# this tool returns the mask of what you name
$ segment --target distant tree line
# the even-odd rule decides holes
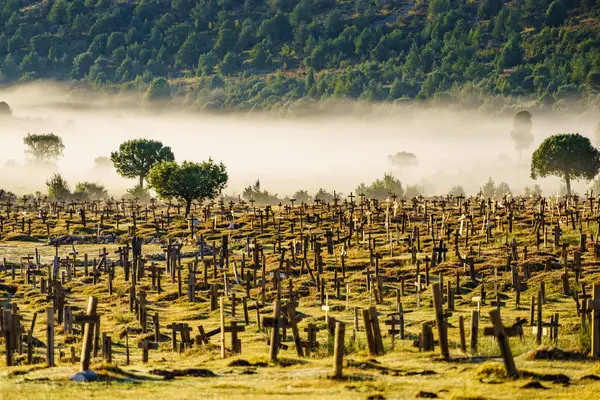
[[[408,14],[405,0],[361,0],[350,2],[327,0],[144,0],[133,2],[116,2],[105,0],[64,0],[42,1],[4,0],[0,7],[0,83],[8,84],[43,79],[70,80],[114,91],[134,89],[144,92],[147,104],[182,94],[189,107],[206,110],[220,109],[247,110],[308,102],[332,97],[384,101],[416,99],[452,100],[463,105],[484,104],[495,96],[521,96],[560,109],[567,107],[569,100],[600,101],[597,96],[600,85],[600,39],[596,24],[580,22],[598,20],[600,5],[592,0],[528,0],[506,3],[501,0],[478,0],[458,3],[447,0],[416,1]],[[198,84],[184,87],[174,83],[174,78],[195,78]]]

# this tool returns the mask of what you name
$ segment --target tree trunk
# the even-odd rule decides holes
[[[140,175],[139,180],[139,186],[142,190],[144,186],[144,176]]]
[[[569,196],[571,196],[571,185],[570,176],[567,172],[565,175],[565,180],[567,192],[568,197]]]
[[[189,216],[191,208],[192,200],[186,200],[186,207],[185,218],[187,219]]]

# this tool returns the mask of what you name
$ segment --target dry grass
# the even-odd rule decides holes
[[[316,291],[307,275],[294,278],[294,288],[304,293],[297,310],[304,316],[299,328],[312,321],[321,329],[318,335],[319,349],[304,359],[297,358],[290,332],[286,340],[289,350],[281,350],[278,364],[268,364],[267,334],[257,329],[255,311],[250,311],[250,324],[242,334],[242,354],[221,359],[216,335],[209,345],[186,350],[183,354],[173,353],[168,336],[161,342],[158,350],[150,352],[150,363],[142,365],[136,343],[144,336],[128,306],[127,284],[120,269],[114,283],[114,295],[108,296],[106,276],[95,286],[80,274],[65,286],[70,292],[68,303],[83,310],[88,296],[98,296],[103,331],[113,338],[113,365],[102,364],[99,358],[92,367],[102,378],[99,382],[84,384],[71,383],[68,379],[79,366],[58,358],[58,349],[69,355],[71,344],[80,352],[81,336],[65,336],[60,325],[56,328],[57,368],[43,368],[44,349],[37,349],[36,356],[41,363],[33,366],[24,365],[23,355],[16,358],[19,365],[9,368],[0,365],[0,399],[35,398],[158,398],[162,399],[213,398],[295,398],[306,396],[317,398],[414,398],[420,393],[434,393],[440,398],[463,399],[596,399],[600,388],[598,367],[585,356],[587,335],[580,334],[580,318],[576,316],[573,299],[562,295],[561,268],[543,273],[543,259],[558,254],[549,246],[537,252],[532,242],[531,217],[527,214],[515,220],[515,234],[496,233],[488,245],[480,233],[471,239],[476,250],[481,241],[481,255],[475,255],[477,272],[487,274],[484,284],[490,300],[494,292],[493,267],[500,267],[498,283],[501,292],[507,295],[502,313],[506,325],[518,318],[529,318],[528,304],[543,278],[546,284],[547,302],[544,308],[545,322],[555,311],[560,314],[560,335],[557,345],[544,338],[544,347],[538,350],[529,323],[524,326],[525,339],[511,338],[510,343],[519,370],[524,372],[520,379],[507,379],[493,338],[482,336],[482,328],[489,324],[488,305],[482,305],[478,357],[460,353],[457,317],[464,316],[468,335],[471,310],[475,307],[470,298],[479,294],[479,285],[470,285],[466,275],[461,278],[462,291],[457,295],[456,308],[448,322],[451,353],[457,362],[438,361],[439,352],[422,353],[412,344],[423,322],[434,320],[430,288],[422,293],[421,307],[416,309],[416,297],[413,293],[402,297],[404,309],[414,311],[406,316],[407,341],[396,339],[392,350],[390,334],[384,333],[385,356],[370,357],[363,332],[353,332],[354,306],[364,307],[369,304],[362,273],[369,260],[368,250],[363,244],[348,249],[348,281],[352,286],[347,310],[345,298],[335,299],[332,285],[328,286],[331,315],[347,323],[344,380],[328,379],[332,369],[332,346]],[[218,312],[209,312],[208,291],[198,287],[196,303],[190,303],[185,295],[178,299],[176,285],[163,277],[163,294],[152,290],[147,276],[138,287],[147,290],[151,312],[159,311],[163,335],[171,335],[165,327],[170,322],[187,322],[195,329],[202,324],[207,331],[218,326]],[[381,224],[371,230],[373,237],[378,238],[381,274],[385,277],[385,301],[377,306],[382,323],[386,314],[395,310],[399,275],[415,274],[405,244],[397,245],[391,258],[383,241],[385,230]],[[530,265],[539,267],[521,297],[521,307],[516,306],[510,283],[510,272],[501,270],[505,264],[505,242],[517,238],[519,249],[528,244]],[[25,284],[19,273],[15,282],[0,272],[0,284],[17,286],[17,294],[11,301],[16,303],[28,322],[35,311],[39,316],[34,336],[45,342],[45,297]],[[0,254],[10,262],[18,262],[22,256],[31,255],[38,249],[44,263],[50,262],[56,249],[39,242],[9,240],[22,233],[16,232],[6,236],[0,246]],[[205,226],[201,231],[210,244],[228,231],[234,260],[239,264],[246,236],[251,233],[249,215],[235,218],[241,228],[229,232],[223,222],[215,233]],[[272,223],[259,238],[264,244],[269,271],[278,267],[279,255],[271,250],[276,236]],[[462,271],[451,249],[447,261],[430,272],[433,281],[437,281],[438,271],[444,271],[447,279],[454,283],[454,271]],[[80,261],[85,252],[93,259],[105,247],[114,261],[117,245],[86,244],[77,246]],[[583,261],[588,288],[600,275],[597,263],[590,254],[585,254]],[[117,337],[127,327],[131,328],[130,340],[132,365],[126,367],[124,341]],[[331,278],[340,261],[324,252],[325,278]],[[579,232],[565,226],[563,240],[572,246],[578,243]],[[170,238],[188,235],[182,220],[166,233]],[[268,276],[267,304],[261,315],[271,315],[270,304],[275,295]],[[162,253],[159,244],[144,245],[144,255]],[[185,376],[199,369],[207,370],[217,375],[212,377]],[[286,224],[283,244],[298,237],[298,224],[294,236]],[[568,384],[543,378],[560,374],[569,378]],[[432,239],[422,236],[422,247],[429,252]],[[252,288],[250,305],[260,296],[259,289]],[[53,233],[68,233],[61,220]],[[155,229],[142,226],[140,235],[152,235]],[[32,236],[44,237],[46,230],[38,227]],[[63,258],[71,251],[70,245],[58,250]],[[187,281],[187,258],[183,260],[183,281]],[[245,289],[234,284],[233,288],[241,297]],[[157,371],[179,371],[174,374],[158,375]],[[195,248],[188,245],[181,251],[190,253]],[[0,288],[0,302],[8,294]],[[242,319],[241,305],[237,311],[237,321]],[[120,231],[127,230],[127,224],[122,222]],[[287,299],[287,281],[282,292]],[[578,357],[567,356],[566,349]],[[562,349],[549,352],[550,346]],[[322,233],[323,227],[312,230]],[[204,278],[198,277],[198,286]]]

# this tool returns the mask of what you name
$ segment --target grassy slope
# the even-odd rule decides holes
[[[220,360],[217,337],[213,338],[210,346],[191,349],[180,355],[170,351],[170,339],[161,342],[159,351],[150,352],[150,364],[140,364],[141,353],[135,346],[142,334],[131,334],[132,367],[124,367],[124,341],[118,341],[118,334],[127,326],[137,328],[135,317],[128,312],[126,289],[122,274],[117,273],[114,296],[108,298],[105,277],[97,287],[81,284],[81,277],[66,286],[73,290],[68,302],[83,308],[88,295],[98,296],[103,330],[113,337],[114,366],[107,366],[98,359],[92,368],[105,376],[106,382],[80,385],[66,380],[78,369],[78,365],[56,359],[59,367],[48,369],[41,364],[34,366],[0,367],[0,398],[61,398],[84,395],[113,398],[196,398],[205,396],[219,398],[310,396],[324,398],[366,398],[373,395],[382,395],[386,398],[414,398],[419,391],[435,392],[442,398],[569,398],[596,399],[600,383],[579,379],[585,375],[600,374],[593,361],[530,361],[525,354],[535,346],[530,327],[525,327],[525,341],[511,340],[518,368],[538,374],[561,373],[572,379],[570,386],[542,381],[542,385],[553,390],[519,389],[536,378],[528,377],[509,382],[500,376],[499,359],[484,363],[477,359],[459,363],[436,361],[438,353],[419,353],[410,340],[396,342],[395,349],[390,351],[391,339],[386,335],[384,343],[388,353],[373,360],[366,349],[363,331],[356,333],[356,343],[351,344],[353,313],[344,309],[344,301],[335,300],[330,289],[331,315],[349,323],[346,342],[348,367],[343,370],[348,380],[336,381],[327,378],[333,366],[328,350],[324,316],[314,290],[300,301],[299,311],[306,315],[300,327],[314,321],[321,329],[318,340],[322,345],[317,354],[299,361],[288,334],[289,350],[280,352],[281,363],[276,366],[230,367],[231,360],[244,359],[253,364],[267,362],[266,333],[257,331],[254,312],[250,312],[250,325],[242,335],[242,355]],[[537,272],[529,283],[529,291],[522,293],[522,308],[516,308],[509,287],[510,273],[501,273],[501,291],[511,295],[503,314],[506,325],[516,317],[528,317],[528,299],[535,294],[541,279],[546,281],[548,302],[544,310],[544,321],[554,312],[560,312],[560,348],[577,350],[581,347],[578,331],[579,318],[575,314],[573,300],[561,295],[560,269],[549,273]],[[169,322],[189,322],[193,328],[201,324],[208,330],[218,326],[218,312],[209,313],[204,291],[198,293],[199,301],[191,305],[186,299],[166,300],[177,296],[177,286],[163,280],[166,292],[158,296],[149,290],[150,309],[160,311],[163,335],[168,333],[165,327]],[[400,272],[414,273],[414,267],[399,262],[407,259],[405,248],[392,259],[385,257],[381,267],[388,279],[385,303],[377,306],[381,316],[395,309],[395,279]],[[45,303],[38,291],[19,284],[19,291],[15,300],[28,321],[35,310],[39,313],[35,336],[45,341]],[[456,310],[450,320],[451,355],[461,356],[458,337],[458,315],[464,315],[468,326],[472,307],[470,291],[465,291],[457,301]],[[503,237],[498,233],[490,246],[482,245],[482,257],[478,259],[477,270],[491,272],[490,267],[504,265]],[[182,378],[166,381],[148,372],[153,369],[183,369],[192,367],[207,368],[219,376],[211,378]],[[434,320],[429,288],[423,295],[422,308],[407,316],[407,331],[414,336],[420,331],[420,322]],[[368,264],[368,252],[354,248],[349,253],[349,281],[361,286],[364,282],[361,266]],[[531,263],[541,263],[549,248],[537,254],[533,249],[528,217],[516,223],[519,244],[529,244]],[[33,253],[36,244],[20,242],[4,242],[0,248],[9,261]],[[587,254],[584,258],[585,282],[596,282],[598,277],[597,263]],[[480,336],[480,356],[498,356],[497,347],[492,339]],[[238,259],[243,240],[250,227],[246,226],[235,232],[232,244]],[[349,306],[365,307],[368,303],[367,294],[353,289]],[[61,327],[57,327],[56,346],[69,352]],[[437,269],[445,270],[448,277],[456,267],[454,257]],[[405,310],[415,310],[415,295],[402,298]],[[79,253],[97,254],[99,245],[78,246]],[[277,256],[267,249],[268,270],[277,266]],[[45,262],[53,255],[54,248],[38,246]],[[577,243],[577,232],[569,231],[563,239],[573,245]],[[488,306],[483,306],[480,328],[489,324],[487,315]],[[261,238],[268,243],[274,236],[271,226]],[[144,247],[145,255],[158,252],[156,244]],[[491,297],[494,286],[487,277],[486,290]],[[306,276],[295,280],[296,289],[307,280]],[[325,258],[325,265],[338,265],[333,258]],[[262,315],[270,315],[269,299]],[[1,276],[3,283],[12,284],[10,277]],[[207,238],[220,237],[206,229]],[[425,370],[435,371],[435,375],[420,375]],[[108,246],[109,253],[114,254],[115,246]],[[75,345],[78,353],[81,346],[77,338]],[[61,248],[64,257],[71,249]],[[388,249],[381,247],[378,252],[385,254]],[[44,350],[38,350],[38,356],[44,357]],[[423,246],[428,249],[430,244],[428,239]],[[377,236],[385,232],[380,226]],[[241,319],[241,306],[237,313]],[[255,299],[258,291],[252,290]]]

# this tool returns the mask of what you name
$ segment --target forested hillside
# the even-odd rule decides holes
[[[354,1],[318,0],[45,0],[3,0],[0,4],[0,82],[5,85],[41,79],[65,81],[108,91],[138,90],[146,93],[146,101],[181,95],[190,107],[201,109],[247,110],[285,104],[298,104],[331,97],[385,101],[424,99],[449,100],[467,106],[478,106],[494,97],[518,97],[556,108],[567,107],[568,100],[585,100],[586,104],[598,104],[600,83],[600,7],[595,0],[522,0],[506,2],[499,0],[358,0]]]

